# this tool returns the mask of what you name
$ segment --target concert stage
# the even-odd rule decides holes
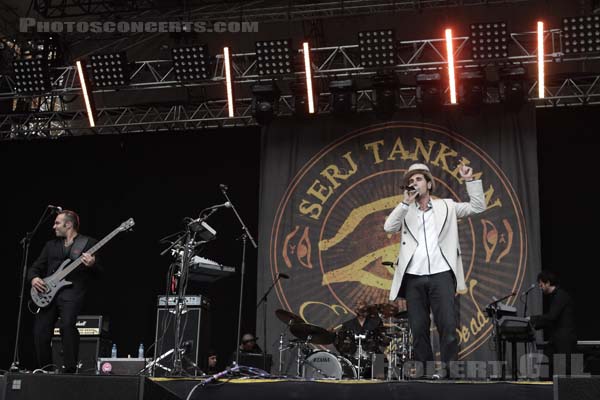
[[[505,382],[443,381],[395,381],[391,382],[362,380],[358,381],[328,381],[246,379],[223,380],[203,387],[199,385],[202,379],[152,378],[129,376],[55,375],[9,374],[6,378],[6,400],[51,399],[69,400],[74,399],[97,400],[173,400],[186,399],[193,389],[191,399],[223,400],[228,399],[255,399],[270,400],[324,398],[329,400],[377,398],[394,399],[421,399],[442,398],[446,400],[505,400],[553,400],[553,383],[527,382],[529,383]]]

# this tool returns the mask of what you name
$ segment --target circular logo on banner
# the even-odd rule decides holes
[[[435,125],[396,122],[372,126],[349,133],[324,148],[302,167],[290,183],[278,207],[272,230],[270,245],[270,266],[273,279],[279,272],[289,274],[293,279],[280,281],[276,288],[279,299],[284,308],[301,316],[306,322],[331,329],[354,317],[353,309],[358,299],[374,304],[387,302],[395,267],[383,263],[397,260],[400,235],[387,233],[382,229],[386,218],[402,199],[402,179],[408,167],[415,162],[428,164],[437,185],[433,198],[449,198],[457,202],[469,202],[468,194],[459,173],[460,164],[472,166],[476,179],[482,179],[487,205],[486,212],[458,220],[461,252],[467,290],[457,294],[460,316],[459,333],[461,359],[467,356],[487,341],[493,325],[485,311],[485,306],[495,299],[519,291],[524,277],[527,246],[524,219],[519,202],[510,183],[493,160],[478,146],[456,133]],[[513,297],[505,301],[510,305],[516,301]]]

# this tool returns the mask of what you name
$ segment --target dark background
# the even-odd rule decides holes
[[[100,251],[106,271],[88,294],[84,314],[101,314],[110,318],[110,337],[118,346],[119,356],[136,355],[139,343],[143,341],[147,350],[154,341],[156,314],[156,295],[164,293],[166,276],[173,257],[158,255],[166,246],[158,243],[160,238],[183,229],[183,217],[196,217],[203,208],[226,201],[219,188],[220,182],[229,186],[228,194],[253,235],[257,236],[259,156],[260,132],[258,128],[197,132],[135,135],[75,137],[53,140],[0,143],[0,160],[3,188],[0,204],[4,211],[1,237],[0,264],[4,272],[2,282],[3,323],[0,360],[0,368],[7,368],[11,364],[18,305],[19,269],[22,253],[19,241],[34,226],[48,203],[75,210],[81,215],[81,232],[100,239],[130,217],[135,219],[134,231],[118,235]],[[187,293],[205,293],[212,301],[212,346],[222,352],[221,360],[229,356],[236,342],[240,279],[235,275],[223,279],[207,288],[190,282]],[[231,209],[220,209],[206,221],[217,231],[217,238],[205,245],[203,256],[228,266],[239,267],[242,258],[241,226]],[[248,242],[247,253],[243,331],[254,331],[256,288],[256,252]],[[23,367],[33,368],[32,337],[32,315],[25,310],[22,331],[21,359]],[[31,262],[38,255],[44,242],[53,236],[52,224],[49,220],[41,228],[31,245]]]
[[[0,169],[3,183],[0,206],[3,211],[0,256],[3,314],[2,340],[0,344],[0,368],[7,368],[11,364],[16,324],[22,253],[19,241],[34,225],[48,203],[79,211],[82,222],[82,231],[99,239],[131,216],[137,221],[134,232],[120,234],[101,251],[107,273],[91,288],[85,310],[89,314],[102,314],[109,317],[111,337],[118,346],[120,355],[136,355],[139,343],[143,341],[147,350],[154,341],[156,314],[156,296],[164,291],[164,282],[172,257],[158,255],[164,247],[158,243],[159,239],[181,229],[184,216],[195,217],[202,208],[225,201],[219,189],[220,182],[228,185],[230,197],[254,236],[258,236],[258,198],[260,158],[260,132],[258,127],[194,132],[180,132],[111,136],[96,136],[0,143]],[[577,324],[579,339],[600,340],[595,321],[596,261],[593,256],[595,234],[593,223],[599,219],[594,207],[597,186],[595,182],[597,155],[594,138],[599,107],[537,109],[538,147],[543,268],[558,272],[577,303]],[[235,347],[240,282],[238,274],[219,281],[209,287],[195,286],[188,290],[206,294],[211,299],[212,345],[220,354],[222,366]],[[239,267],[241,259],[240,225],[230,209],[221,209],[207,221],[218,231],[217,239],[207,245],[202,255],[226,265]],[[254,332],[255,322],[257,252],[248,243],[242,330]],[[21,339],[21,359],[23,367],[34,368],[31,338],[32,316],[25,310]],[[31,245],[31,260],[37,256],[45,240],[52,238],[51,222],[46,222]],[[270,308],[276,307],[272,296]]]

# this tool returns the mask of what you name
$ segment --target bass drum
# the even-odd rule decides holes
[[[304,378],[321,379],[357,379],[357,372],[355,368],[349,360],[341,356],[337,356],[326,350],[316,350],[306,357],[303,364],[303,370],[302,375]]]

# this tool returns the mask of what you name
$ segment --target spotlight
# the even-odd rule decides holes
[[[416,76],[416,100],[418,107],[428,110],[432,110],[440,108],[443,103],[442,99],[443,93],[441,74],[437,71],[432,73],[421,73]]]
[[[267,125],[272,121],[274,114],[278,113],[279,105],[280,91],[278,87],[274,82],[264,83],[258,83],[252,86],[252,92],[253,96],[252,103],[252,113],[257,122],[261,125]]]
[[[129,75],[127,59],[125,52],[118,52],[120,53],[96,54],[90,56],[91,75],[94,86],[100,88],[125,86],[129,84]]]
[[[468,111],[475,111],[483,104],[486,93],[486,84],[485,77],[482,71],[477,69],[478,70],[468,70],[462,71],[459,75],[459,103]]]
[[[494,60],[508,58],[508,49],[509,35],[506,22],[490,22],[486,23],[470,24],[470,37],[472,56],[473,60]]]
[[[512,111],[518,111],[527,101],[527,96],[529,89],[527,72],[524,66],[513,66],[511,67],[505,67],[499,71],[499,95],[500,99],[504,104],[507,110]]]
[[[600,15],[595,15],[591,16],[584,16],[563,18],[562,23],[563,48],[565,54],[582,54],[596,52],[600,52]]]
[[[258,74],[261,76],[268,76],[289,74],[293,72],[292,65],[292,59],[291,55],[292,51],[291,46],[291,42],[288,38],[281,40],[259,41],[255,43],[256,58]]]
[[[397,92],[398,85],[398,81],[395,74],[378,74],[373,78],[374,100],[374,108],[377,115],[384,118],[389,117],[396,111],[397,100],[398,90]]]
[[[13,61],[13,65],[15,76],[17,94],[39,94],[51,91],[51,83],[48,62],[45,58],[36,58],[34,59],[30,59]]]
[[[329,89],[331,93],[330,102],[330,107],[333,113],[338,114],[347,114],[355,111],[356,107],[356,95],[354,83],[351,79],[345,80],[331,81],[329,84]]]
[[[358,37],[361,65],[367,68],[382,68],[395,66],[397,63],[395,31],[391,29],[359,32]]]
[[[210,61],[207,46],[203,45],[196,46],[192,46],[172,48],[171,53],[172,55],[173,67],[177,80],[181,82],[189,82],[205,80],[209,79],[210,75],[209,73]]]

